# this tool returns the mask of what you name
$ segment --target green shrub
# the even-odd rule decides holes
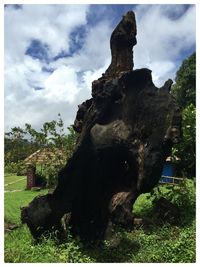
[[[59,167],[54,165],[45,165],[47,166],[43,166],[42,169],[37,170],[36,173],[36,177],[44,182],[48,188],[54,187],[56,186],[58,181],[58,177]]]
[[[162,197],[166,198],[168,200],[174,204],[178,206],[181,214],[182,223],[188,223],[194,216],[195,218],[195,205],[196,199],[195,188],[195,184],[193,180],[188,179],[184,179],[180,184],[176,185],[171,185],[159,186],[159,188],[155,188],[153,191],[152,197],[151,197],[153,202],[157,200]]]

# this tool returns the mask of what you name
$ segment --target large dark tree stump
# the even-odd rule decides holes
[[[22,221],[26,223],[35,238],[39,237],[44,231],[54,228],[61,231],[61,219],[64,214],[70,214],[69,223],[74,234],[79,235],[82,240],[90,241],[104,238],[109,221],[124,226],[129,226],[133,221],[132,207],[137,197],[142,193],[149,192],[158,183],[166,157],[170,155],[172,145],[178,142],[181,134],[181,119],[180,110],[170,92],[172,81],[168,80],[163,87],[158,88],[153,84],[150,70],[146,69],[132,70],[133,64],[132,49],[136,42],[136,26],[134,12],[128,12],[116,28],[111,37],[111,44],[112,62],[105,74],[92,84],[92,98],[80,104],[74,124],[74,128],[80,135],[75,151],[65,167],[60,171],[58,184],[54,192],[45,196],[35,198],[28,206],[22,209]]]

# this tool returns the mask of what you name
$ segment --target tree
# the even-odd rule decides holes
[[[184,108],[191,104],[195,105],[196,107],[196,52],[195,52],[190,56],[184,60],[179,70],[177,71],[175,80],[176,82],[174,86],[172,88],[172,93],[175,97],[180,107]]]
[[[179,168],[181,174],[189,178],[194,177],[195,177],[196,161],[196,128],[195,124],[196,118],[196,109],[194,105],[190,104],[183,110],[182,115],[183,120],[182,123],[182,129],[183,133],[182,142],[176,145],[173,149],[173,155],[180,159],[180,161],[177,161],[178,166],[178,170]]]
[[[46,164],[40,170],[40,175],[46,176],[49,186],[53,185],[57,182],[57,178],[58,172],[66,163],[67,159],[71,157],[75,146],[78,135],[71,126],[66,129],[63,121],[60,114],[58,114],[58,119],[47,122],[44,123],[39,131],[35,130],[30,124],[25,123],[25,129],[18,127],[11,128],[11,132],[5,134],[4,140],[5,146],[5,164],[6,170],[9,170],[9,172],[18,172],[19,166],[23,165],[25,170],[24,159],[39,149],[46,149],[50,152],[51,156]]]
[[[196,161],[196,152],[195,148],[196,144],[196,110],[195,106],[196,98],[196,53],[194,53],[185,60],[184,60],[180,68],[177,72],[175,81],[176,82],[172,89],[172,93],[176,99],[179,104],[182,111],[182,129],[183,135],[181,143],[176,145],[173,149],[173,155],[180,159],[180,160],[176,162],[180,174],[187,177],[195,177]]]
[[[34,143],[41,148],[49,148],[53,149],[54,148],[58,149],[63,150],[70,156],[73,150],[78,136],[76,132],[73,130],[72,126],[68,127],[66,132],[63,120],[62,119],[60,114],[58,114],[58,120],[53,120],[49,122],[45,122],[40,130],[40,131],[35,130],[30,124],[25,124],[25,130],[29,135],[29,139]]]
[[[4,150],[5,158],[4,156],[5,161],[5,165],[6,165],[12,162],[16,163],[21,160],[25,159],[29,154],[30,153],[29,150],[30,145],[29,141],[25,138],[26,133],[22,128],[18,127],[13,127],[10,132],[5,133],[4,140]]]

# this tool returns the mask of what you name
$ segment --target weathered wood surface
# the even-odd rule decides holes
[[[179,141],[181,133],[181,114],[175,100],[169,92],[173,81],[169,80],[161,88],[157,88],[152,81],[151,71],[147,69],[132,70],[133,66],[132,48],[136,43],[136,25],[134,13],[128,12],[116,28],[111,37],[111,48],[112,60],[111,64],[103,76],[92,83],[92,98],[80,104],[74,124],[74,128],[80,135],[75,151],[64,168],[60,171],[58,184],[54,192],[34,199],[28,206],[22,209],[22,221],[27,224],[31,232],[36,239],[46,230],[57,229],[62,232],[61,218],[67,214],[67,222],[71,227],[73,233],[79,235],[82,240],[90,241],[104,238],[109,221],[127,227],[133,222],[132,206],[137,197],[142,193],[151,191],[160,179],[164,162],[170,154],[172,146]]]

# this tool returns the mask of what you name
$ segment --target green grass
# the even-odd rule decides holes
[[[148,231],[143,229],[127,232],[119,232],[112,241],[106,242],[100,247],[84,248],[83,246],[78,240],[70,238],[64,243],[60,244],[55,239],[43,239],[43,241],[37,244],[33,240],[31,235],[25,225],[9,234],[6,234],[5,241],[5,262],[13,262],[22,263],[26,262],[37,263],[63,263],[67,262],[76,263],[84,263],[90,262],[97,263],[110,263],[114,262],[139,263],[190,263],[195,262],[195,222],[188,227],[182,228],[173,226],[165,226],[158,229],[155,228]]]
[[[14,182],[22,178],[25,178],[25,176],[19,176],[11,174],[5,174],[4,177],[4,184],[6,184]]]
[[[25,190],[26,188],[26,179],[22,179],[24,180],[17,181],[16,183],[10,184],[9,185],[4,187],[4,190],[7,191],[21,190]]]
[[[20,207],[22,207],[26,205],[35,197],[39,194],[46,194],[47,192],[47,190],[42,190],[41,192],[27,191],[17,192],[13,192],[5,193],[4,196],[4,214],[5,220],[6,222],[19,224],[20,222]]]
[[[4,190],[8,191],[19,190],[24,190],[26,187],[26,176],[19,176],[11,174],[5,174],[4,177]],[[21,181],[18,181],[19,180]]]
[[[20,207],[28,204],[36,195],[48,192],[45,190],[38,192],[33,192],[29,191],[5,193],[5,218],[7,222],[17,223],[21,227],[11,232],[5,234],[5,262],[30,263],[64,263],[69,262],[74,263],[83,262],[87,263],[91,262],[96,263],[116,262],[143,263],[190,263],[195,262],[195,208],[194,203],[195,195],[194,190],[187,185],[188,191],[186,195],[177,192],[178,196],[172,201],[186,205],[187,203],[187,208],[183,207],[183,211],[181,214],[183,223],[180,225],[172,225],[166,222],[162,225],[139,226],[135,229],[130,231],[126,231],[122,229],[117,229],[111,239],[98,246],[86,247],[78,240],[69,236],[63,243],[59,243],[55,238],[43,238],[42,242],[36,243],[33,239],[26,225],[21,225],[20,218]],[[152,195],[144,194],[139,197],[134,206],[134,211],[136,215],[145,217],[152,216],[153,200],[157,194]],[[161,194],[170,198],[174,193],[167,187],[163,185]],[[187,200],[184,204],[183,199]],[[180,189],[176,188],[175,191]]]

